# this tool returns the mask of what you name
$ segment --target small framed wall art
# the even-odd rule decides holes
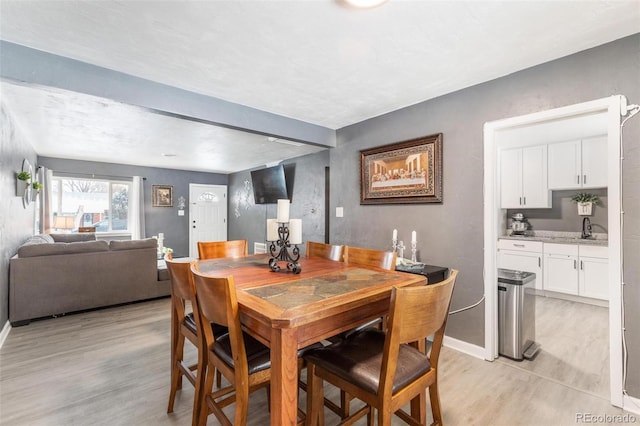
[[[152,207],[173,207],[173,185],[152,185]]]

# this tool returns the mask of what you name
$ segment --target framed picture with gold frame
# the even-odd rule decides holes
[[[442,133],[400,142],[360,151],[361,155],[361,197],[360,204],[398,204],[421,203],[442,203],[443,196],[442,191],[443,182],[442,155]]]
[[[152,185],[152,207],[173,207],[173,185]]]

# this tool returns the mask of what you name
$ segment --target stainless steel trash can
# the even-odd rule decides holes
[[[535,273],[503,269],[498,269],[498,316],[499,338],[499,354],[520,361],[524,359],[533,357],[539,348],[535,341],[535,298],[534,287]]]

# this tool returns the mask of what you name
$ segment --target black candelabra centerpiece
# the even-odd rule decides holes
[[[290,239],[289,223],[285,222],[283,223],[278,223],[278,239],[275,241],[271,241],[269,249],[271,256],[272,256],[269,261],[269,265],[272,271],[277,272],[281,270],[281,269],[277,262],[287,262],[287,270],[299,274],[301,271],[301,267],[298,262],[300,255],[298,246],[294,245],[290,254],[289,250],[292,246]]]
[[[288,199],[277,200],[277,219],[267,219],[267,241],[270,242],[269,250],[271,257],[269,261],[269,265],[272,271],[277,272],[281,270],[277,262],[286,262],[288,271],[299,274],[302,269],[298,262],[300,256],[299,249],[297,245],[302,243],[302,223],[301,219],[289,219],[289,211],[290,203]]]

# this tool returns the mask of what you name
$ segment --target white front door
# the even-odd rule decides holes
[[[189,195],[190,208],[189,213],[190,241],[189,239],[189,256],[196,259],[198,256],[197,241],[226,241],[227,237],[227,185],[219,185],[190,184]]]

